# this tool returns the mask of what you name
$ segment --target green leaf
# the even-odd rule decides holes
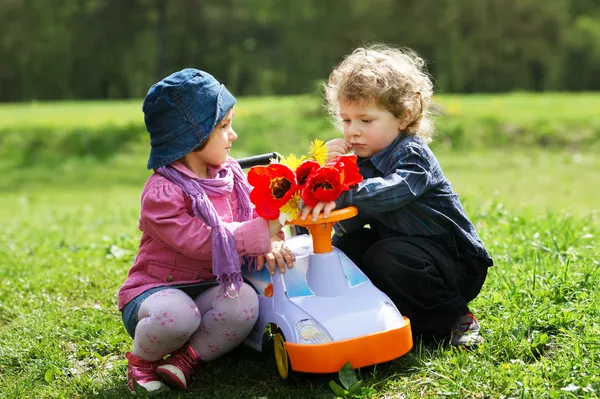
[[[361,392],[362,394],[362,385],[361,381],[358,381],[352,385],[348,390],[351,395],[359,395]]]
[[[330,381],[329,384],[330,387],[336,396],[340,397],[345,398],[349,395],[349,392],[341,387],[334,381]]]
[[[44,378],[47,383],[50,383],[54,378],[54,372],[51,368],[47,370],[44,375]]]
[[[46,371],[44,375],[44,379],[49,383],[57,376],[61,376],[62,374],[61,370],[56,366],[53,364],[51,364],[47,371]]]
[[[539,334],[535,334],[532,340],[531,345],[531,349],[533,353],[537,355],[541,355],[544,351],[544,347],[549,343],[550,339],[550,337],[545,333],[537,333]]]
[[[106,359],[102,355],[101,356],[98,352],[94,351],[93,350],[92,355],[95,357],[102,363],[104,363]]]
[[[348,389],[357,383],[358,379],[354,370],[350,363],[348,361],[342,368],[339,373],[339,377],[340,381],[344,387],[344,388]]]

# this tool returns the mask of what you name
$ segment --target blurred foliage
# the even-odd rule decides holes
[[[432,144],[433,149],[450,149],[455,150],[539,148],[591,152],[600,151],[600,118],[597,112],[600,107],[600,94],[548,94],[516,93],[507,95],[440,95],[435,98],[440,110],[437,120],[437,132]],[[54,167],[74,158],[105,161],[113,157],[134,155],[144,159],[149,148],[149,140],[144,124],[140,100],[130,101],[52,102],[48,103],[8,104],[0,106],[0,173],[6,168]],[[315,96],[283,96],[279,97],[241,97],[237,103],[234,129],[240,134],[233,146],[237,157],[277,151],[283,154],[302,152],[313,138],[327,140],[341,134],[331,123],[324,112],[321,99]]]
[[[429,70],[435,78],[438,92],[494,92],[518,90],[600,90],[600,2],[592,0],[349,0],[342,2],[331,0],[225,0],[217,1],[193,0],[1,0],[0,5],[0,101],[126,98],[143,97],[150,85],[171,72],[186,67],[195,67],[209,71],[225,83],[237,95],[256,95],[314,93],[318,82],[326,79],[330,70],[346,54],[358,45],[375,41],[415,48],[428,62]]]

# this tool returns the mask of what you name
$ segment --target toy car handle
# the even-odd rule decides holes
[[[322,212],[314,223],[312,220],[312,218],[308,217],[304,220],[297,218],[293,220],[290,224],[293,224],[307,227],[313,224],[328,223],[334,223],[338,221],[347,219],[355,216],[359,213],[355,206],[350,206],[337,210],[333,210],[327,218],[324,217]]]
[[[242,169],[245,169],[260,165],[267,165],[271,163],[271,159],[281,160],[281,155],[275,151],[271,153],[267,153],[248,157],[237,159],[237,161],[240,165]]]
[[[336,222],[354,217],[358,214],[358,210],[355,206],[352,206],[332,211],[326,219],[321,213],[314,223],[309,215],[305,221],[299,218],[292,220],[289,224],[297,225],[307,227],[313,240],[313,253],[326,253],[332,251],[332,247],[331,230]]]

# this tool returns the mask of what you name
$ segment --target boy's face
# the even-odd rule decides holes
[[[233,141],[238,137],[232,127],[234,112],[232,108],[223,118],[211,133],[205,147],[201,151],[197,152],[197,156],[200,157],[202,162],[207,165],[220,165],[224,163],[229,155]]]
[[[372,156],[385,148],[395,140],[404,126],[401,120],[397,118],[390,112],[372,102],[352,102],[340,101],[340,116],[343,121],[343,131],[345,139],[359,157],[364,158]]]

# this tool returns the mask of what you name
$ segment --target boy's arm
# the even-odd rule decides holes
[[[350,205],[355,205],[364,211],[376,213],[393,211],[413,201],[423,194],[431,185],[432,179],[429,162],[419,148],[411,146],[404,148],[395,166],[396,171],[385,177],[367,178],[355,187],[345,192],[335,201],[337,210]]]
[[[169,184],[158,184],[149,188],[142,198],[142,215],[145,229],[149,235],[164,245],[184,254],[189,257],[200,260],[212,260],[212,228],[198,218],[188,214],[185,206],[183,192],[179,187]],[[233,232],[236,245],[236,250],[240,254],[258,255],[270,251],[270,238],[268,222],[260,217],[244,222],[221,222]]]

